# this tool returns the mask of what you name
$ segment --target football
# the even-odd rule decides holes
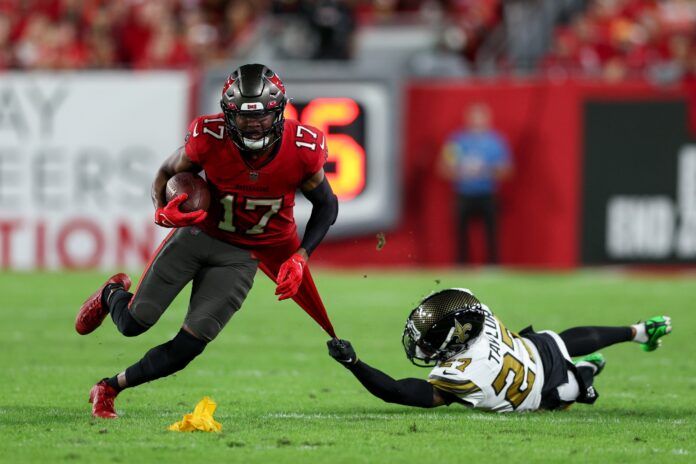
[[[201,177],[193,173],[186,172],[175,175],[169,179],[166,185],[166,201],[168,202],[180,195],[185,193],[189,195],[186,201],[179,205],[179,209],[184,212],[190,212],[198,210],[207,210],[210,203],[210,192],[206,181]]]

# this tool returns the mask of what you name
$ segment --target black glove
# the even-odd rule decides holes
[[[329,355],[337,361],[347,366],[357,363],[358,359],[354,349],[349,341],[335,338],[328,341],[327,344]]]

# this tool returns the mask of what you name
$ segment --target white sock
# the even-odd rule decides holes
[[[633,341],[640,343],[646,343],[648,340],[648,335],[647,335],[644,322],[640,322],[631,326],[635,331],[635,335]]]
[[[589,367],[592,369],[593,375],[596,375],[598,368],[595,364],[585,361],[581,361],[576,364],[576,367]]]

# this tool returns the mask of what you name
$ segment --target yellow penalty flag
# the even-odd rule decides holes
[[[168,427],[169,431],[186,432],[198,431],[211,432],[220,432],[222,428],[222,424],[214,420],[213,414],[216,409],[217,405],[213,400],[206,396],[195,406],[193,413],[184,415],[182,420],[173,424]]]

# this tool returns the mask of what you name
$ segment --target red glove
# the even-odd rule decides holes
[[[188,194],[184,193],[173,199],[163,207],[158,208],[155,213],[155,223],[161,226],[170,228],[175,227],[182,227],[197,224],[203,221],[207,216],[207,212],[203,210],[199,210],[187,213],[183,212],[179,209],[179,205],[188,199]]]
[[[280,301],[293,297],[298,291],[303,279],[303,272],[306,262],[302,255],[295,253],[281,265],[276,279],[277,283],[275,294],[280,295],[278,299]]]

